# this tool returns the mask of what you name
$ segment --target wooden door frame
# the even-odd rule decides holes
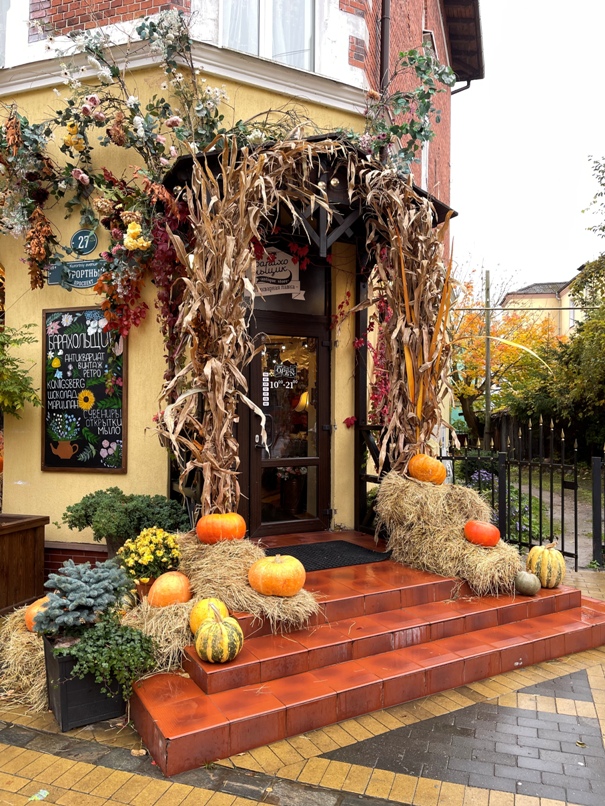
[[[240,481],[242,493],[239,510],[249,526],[251,536],[257,538],[274,534],[327,530],[330,525],[331,479],[331,430],[324,430],[323,426],[331,426],[331,392],[330,317],[264,311],[257,312],[251,325],[251,331],[256,337],[265,332],[269,335],[304,336],[318,339],[318,358],[317,375],[322,381],[318,385],[319,395],[317,413],[317,444],[319,460],[318,471],[318,518],[297,521],[289,520],[261,525],[260,510],[257,506],[260,499],[260,474],[255,472],[258,465],[252,442],[255,433],[258,429],[257,416],[242,404],[240,408],[240,420],[238,426],[238,439],[240,447],[241,468]],[[248,367],[247,377],[251,399],[259,395],[260,374],[256,378],[252,367]],[[261,360],[258,355],[253,362]]]

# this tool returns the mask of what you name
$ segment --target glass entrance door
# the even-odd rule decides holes
[[[329,413],[329,350],[320,333],[311,328],[302,335],[293,326],[282,327],[279,333],[268,333],[261,336],[262,348],[252,373],[252,390],[255,402],[266,416],[266,444],[263,444],[259,418],[253,415],[250,485],[250,531],[252,536],[329,528],[329,446],[330,436]]]

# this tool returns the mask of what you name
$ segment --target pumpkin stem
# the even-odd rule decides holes
[[[220,624],[223,620],[223,619],[218,609],[213,603],[209,603],[209,608],[213,611],[216,622]]]

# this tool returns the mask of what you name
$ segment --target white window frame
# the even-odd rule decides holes
[[[257,0],[259,8],[258,53],[249,53],[249,55],[267,59],[288,67],[286,63],[273,59],[272,51],[273,29],[272,0]],[[315,72],[316,60],[315,54],[318,34],[317,19],[317,5],[316,0],[311,0],[312,9],[311,32],[311,46],[310,63],[308,68],[293,68],[297,69],[305,69],[311,72]],[[219,30],[219,42],[221,47],[231,49],[227,42],[224,27],[224,18],[223,3],[220,1]]]
[[[427,140],[422,143],[421,149],[420,182],[420,187],[428,192],[429,192],[429,165],[430,145],[430,141]]]

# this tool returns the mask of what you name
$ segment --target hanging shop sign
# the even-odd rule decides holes
[[[102,330],[106,323],[99,308],[74,308],[43,311],[44,339],[43,367],[45,367],[43,387],[43,403],[45,415],[42,432],[42,469],[49,471],[82,471],[112,473],[126,473],[126,350],[124,340],[115,333]]]
[[[295,263],[292,255],[277,249],[268,249],[266,255],[256,262],[256,276],[257,284],[260,294],[264,297],[282,294],[291,295],[293,299],[305,300],[305,292],[300,288],[299,267],[298,261]]]

